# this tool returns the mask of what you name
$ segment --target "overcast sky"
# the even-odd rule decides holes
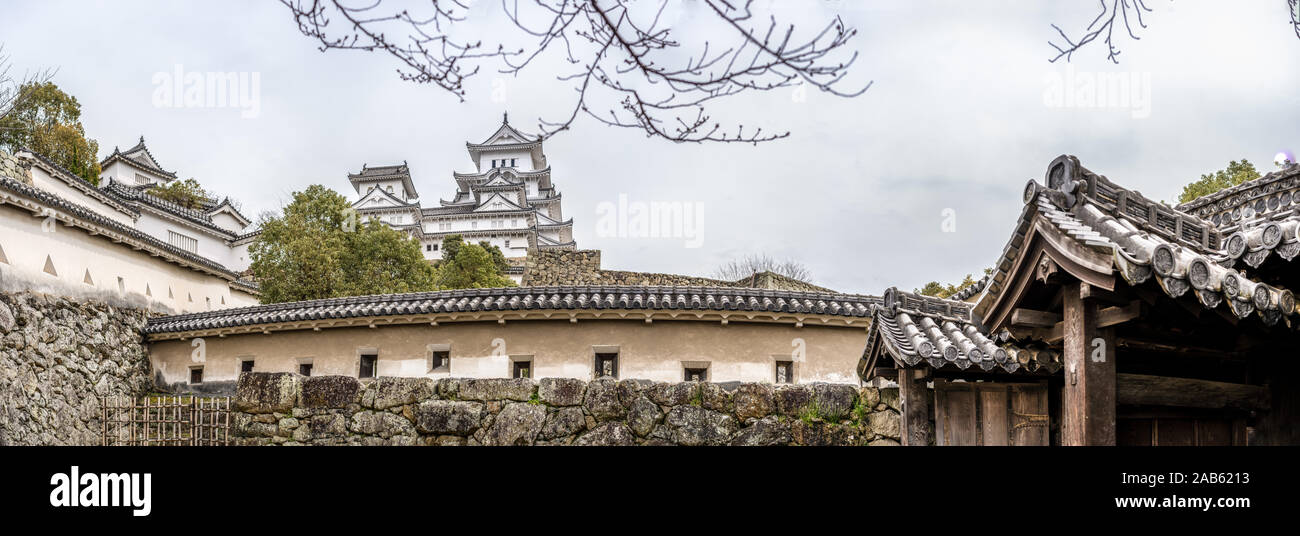
[[[1155,199],[1174,200],[1183,184],[1243,156],[1267,173],[1277,152],[1300,150],[1300,41],[1288,23],[1285,0],[1224,2],[1151,0],[1140,42],[1117,38],[1121,64],[1109,64],[1100,41],[1077,53],[1072,64],[1050,64],[1053,22],[1075,35],[1095,14],[1097,2],[840,2],[785,2],[778,16],[810,29],[837,13],[860,33],[850,44],[861,54],[844,88],[875,82],[864,95],[849,99],[810,92],[802,102],[789,89],[760,94],[718,107],[717,115],[792,133],[788,139],[757,145],[674,144],[583,120],[544,147],[579,247],[603,250],[604,268],[706,275],[727,259],[753,252],[798,259],[812,270],[815,282],[841,291],[877,294],[889,286],[916,288],[930,280],[953,281],[987,267],[999,256],[1021,207],[1020,192],[1027,179],[1040,179],[1049,160],[1062,153],[1075,154],[1093,171]],[[318,182],[356,198],[345,176],[363,166],[408,161],[425,207],[453,196],[452,172],[473,169],[463,143],[482,141],[498,127],[503,110],[522,131],[570,110],[572,85],[554,80],[558,57],[521,78],[504,78],[489,69],[469,81],[464,104],[437,87],[402,82],[387,54],[320,50],[299,33],[287,9],[276,2],[42,2],[5,2],[0,39],[18,70],[57,66],[56,82],[81,101],[86,132],[100,143],[101,155],[133,145],[142,134],[163,167],[241,201],[249,216],[283,205],[292,192]],[[174,72],[179,64],[187,72],[257,72],[260,111],[247,119],[236,109],[156,107],[154,74]],[[632,202],[674,202],[702,204],[703,224],[696,249],[685,240],[604,236],[596,228],[601,203],[617,203],[621,194]],[[1136,79],[1136,100],[1101,108],[1080,105],[1087,96],[1070,93],[1101,73]],[[693,21],[684,31],[712,31],[697,3],[688,1],[670,7],[671,20]],[[497,23],[481,29],[486,37],[512,28]],[[500,10],[498,1],[479,1],[474,9]],[[945,214],[955,219],[955,232],[944,232]]]

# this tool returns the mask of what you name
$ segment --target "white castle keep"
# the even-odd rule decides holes
[[[503,122],[496,132],[481,143],[467,143],[467,149],[475,167],[471,173],[453,172],[457,188],[451,200],[440,199],[437,207],[422,207],[407,164],[379,166],[364,165],[359,173],[349,174],[349,179],[360,198],[353,205],[363,220],[375,218],[396,229],[407,231],[419,240],[425,258],[431,261],[441,259],[441,241],[448,235],[461,235],[469,243],[487,242],[499,248],[508,259],[522,260],[530,249],[575,249],[571,219],[564,219],[559,195],[553,184],[541,141],[532,140],[508,124],[508,117],[503,116]],[[509,275],[518,282],[522,273],[522,265],[515,265]]]

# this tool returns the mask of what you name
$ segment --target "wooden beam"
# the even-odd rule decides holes
[[[1141,315],[1142,307],[1142,301],[1135,300],[1123,306],[1115,306],[1102,309],[1098,312],[1098,328],[1104,328],[1124,323],[1137,318]]]
[[[1119,306],[1127,305],[1131,300],[1131,294],[1126,292],[1122,293],[1118,291],[1109,291],[1095,286],[1089,285],[1086,290],[1081,292],[1081,297],[1085,299],[1094,299],[1101,303]]]
[[[1220,409],[1227,408],[1247,410],[1266,410],[1271,408],[1270,394],[1266,387],[1195,379],[1131,374],[1117,374],[1117,403],[1128,405],[1146,405]]]
[[[931,430],[929,419],[929,405],[932,398],[930,391],[927,387],[926,369],[898,369],[898,375],[899,393],[902,406],[901,418],[902,430],[902,444],[906,446],[926,446],[930,444]]]
[[[1062,315],[1044,311],[1040,311],[1022,308],[1018,308],[1013,310],[1011,317],[1011,325],[1018,327],[1045,327],[1050,328],[1062,320]]]
[[[1103,330],[1098,327],[1097,302],[1093,299],[1083,299],[1086,283],[1065,286],[1064,305],[1064,383],[1062,393],[1062,406],[1061,441],[1063,445],[1073,446],[1116,445],[1116,383],[1114,337],[1110,330]]]

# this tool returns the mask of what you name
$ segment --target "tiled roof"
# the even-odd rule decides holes
[[[51,160],[42,154],[28,148],[23,148],[18,152],[31,154],[38,165],[66,183],[85,194],[133,216],[139,216],[138,210],[107,194],[84,179]]]
[[[101,188],[102,191],[127,203],[140,203],[168,213],[220,234],[227,239],[233,239],[235,235],[229,230],[212,223],[210,215],[201,211],[191,209],[155,196],[140,188],[122,184],[110,179],[109,184]]]
[[[174,260],[182,259],[201,266],[206,269],[232,280],[238,279],[238,274],[217,263],[199,255],[177,248],[141,231],[101,215],[95,211],[38,188],[21,183],[7,177],[0,177],[0,189],[7,190],[19,196],[30,199],[57,212],[73,216],[79,219],[108,229],[136,240]]]
[[[559,286],[555,287],[513,287],[380,295],[293,302],[153,318],[143,331],[149,334],[235,327],[286,322],[365,317],[447,313],[534,310],[658,310],[737,311],[826,315],[864,318],[870,315],[869,306],[880,303],[878,297],[844,294],[709,287],[599,286]]]
[[[868,336],[867,353],[877,344],[902,367],[928,365],[936,369],[951,367],[964,370],[973,366],[986,371],[999,368],[1007,372],[1026,371],[1055,373],[1061,367],[1061,355],[1046,348],[1039,350],[1008,343],[1006,336],[989,336],[971,321],[971,303],[919,295],[890,288],[884,293],[881,305],[873,307],[872,322]]]
[[[131,148],[125,151],[120,151],[115,147],[114,152],[104,159],[101,165],[105,165],[115,159],[121,158],[147,170],[172,178],[177,177],[174,172],[164,170],[153,156],[146,146],[143,136],[141,136],[138,143]]]
[[[976,307],[982,312],[989,298],[999,293],[1036,217],[1040,217],[1081,245],[1110,254],[1115,270],[1133,287],[1153,279],[1169,297],[1178,298],[1191,290],[1203,306],[1212,309],[1225,302],[1233,314],[1242,319],[1257,311],[1266,324],[1273,325],[1283,316],[1295,314],[1295,299],[1290,291],[1252,281],[1235,260],[1248,256],[1245,264],[1255,268],[1272,250],[1288,260],[1300,252],[1296,220],[1264,221],[1248,231],[1223,238],[1217,226],[1198,217],[1149,200],[1136,191],[1127,190],[1079,166],[1074,157],[1060,157],[1049,170],[1061,161],[1077,170],[1077,177],[1064,177],[1060,183],[1049,173],[1049,187],[1030,180],[1025,189],[1026,206],[992,276],[985,299]]]

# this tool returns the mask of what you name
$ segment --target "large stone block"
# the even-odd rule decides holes
[[[771,414],[774,408],[773,388],[768,384],[747,383],[738,386],[732,396],[732,402],[736,417],[742,422],[752,418],[761,419]]]
[[[756,420],[736,433],[729,444],[735,446],[764,446],[787,445],[792,441],[789,424],[773,416],[770,416]]]
[[[587,413],[598,421],[602,421],[622,418],[626,413],[626,409],[619,400],[617,382],[611,379],[601,379],[590,382],[587,386],[583,406]]]
[[[322,414],[313,416],[308,422],[308,427],[313,437],[321,437],[342,436],[347,434],[346,426],[347,420],[345,416],[341,414]]]
[[[872,413],[868,416],[868,421],[873,432],[880,436],[897,440],[901,438],[901,419],[899,414],[891,410],[885,410]]]
[[[354,402],[360,386],[358,379],[348,376],[313,376],[305,378],[302,382],[302,405],[306,408],[343,408]]]
[[[674,407],[665,418],[665,425],[672,429],[671,439],[678,444],[688,446],[711,445],[721,445],[726,443],[737,430],[738,426],[734,418],[729,415],[695,406],[687,405]]]
[[[899,389],[895,387],[896,388],[884,388],[880,389],[880,396],[881,402],[895,411],[902,411]]]
[[[368,384],[362,392],[361,406],[381,410],[416,403],[434,397],[436,385],[433,379],[427,378],[397,377],[382,377]]]
[[[776,410],[780,414],[792,417],[798,417],[800,413],[810,406],[814,398],[813,388],[805,385],[784,385],[774,389],[774,399],[776,403]]]
[[[675,406],[686,405],[699,398],[699,382],[685,382],[683,383],[656,383],[647,390],[651,400],[658,404],[665,406]]]
[[[483,404],[476,402],[450,401],[446,400],[430,400],[418,404],[414,412],[415,426],[420,433],[429,434],[442,434],[466,436],[471,434],[478,429],[484,415],[484,408]]]
[[[663,415],[658,406],[647,398],[643,396],[632,402],[627,418],[627,422],[631,430],[639,437],[646,437],[663,418]]]
[[[574,444],[581,446],[627,446],[635,444],[635,437],[631,431],[624,423],[615,421],[606,423],[595,428],[577,439]]]
[[[537,437],[538,440],[550,440],[569,436],[582,431],[585,427],[585,418],[581,408],[577,407],[564,407],[549,413]]]
[[[461,400],[494,401],[512,400],[517,401],[527,401],[532,397],[535,387],[531,379],[523,378],[494,378],[492,379],[463,379],[460,383],[457,398]]]
[[[505,406],[495,418],[482,439],[483,445],[532,445],[540,430],[546,418],[546,410],[544,406],[526,403],[510,403]]]
[[[822,422],[805,422],[801,420],[796,420],[791,422],[791,435],[796,444],[808,446],[841,446],[853,444],[849,427]]]
[[[242,412],[258,414],[263,413],[289,413],[296,404],[300,393],[301,381],[303,377],[295,373],[270,373],[248,372],[240,375],[237,384],[235,398],[235,409]]]
[[[577,379],[563,378],[542,378],[539,383],[538,394],[542,402],[554,406],[576,406],[581,405],[585,394],[586,382]]]
[[[410,421],[399,415],[392,413],[380,411],[360,411],[353,415],[348,429],[355,434],[378,436],[382,438],[387,438],[398,435],[414,435],[414,429]]]
[[[835,421],[841,420],[848,417],[856,401],[857,395],[857,388],[851,385],[818,383],[813,385],[814,404],[820,416],[824,419]]]

